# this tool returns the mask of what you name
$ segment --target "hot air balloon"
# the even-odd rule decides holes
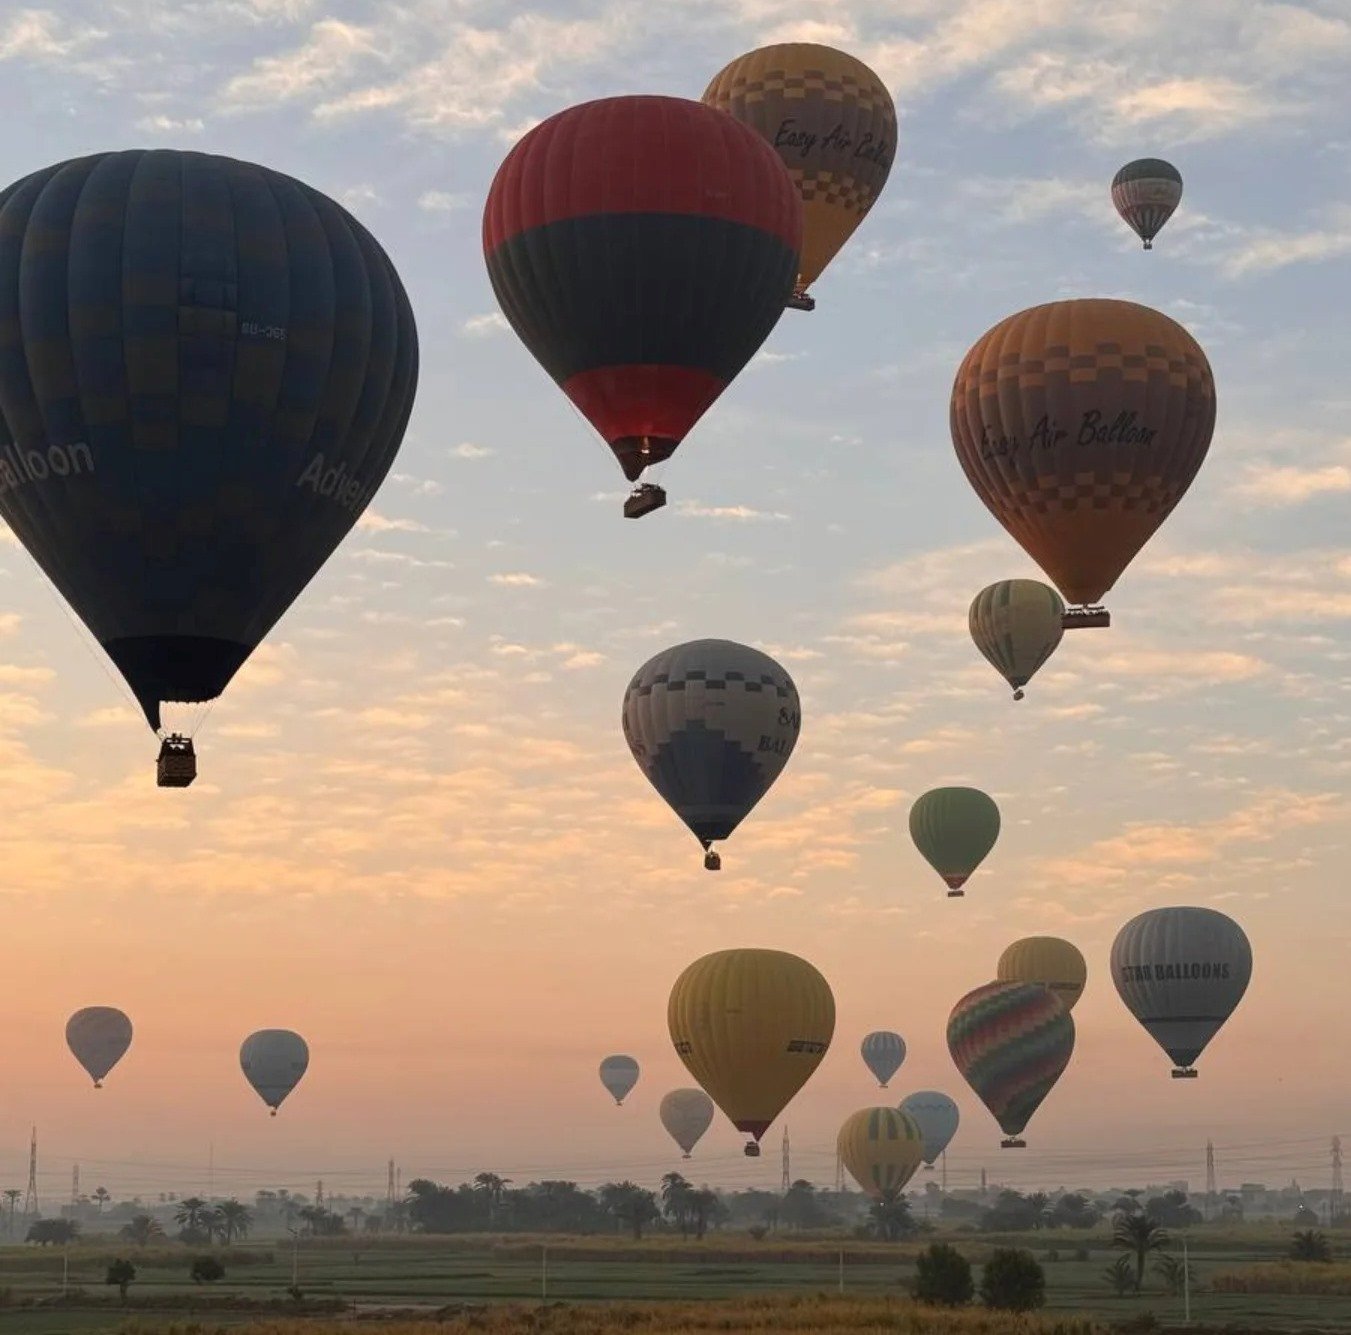
[[[246,1079],[271,1110],[271,1116],[275,1117],[278,1109],[306,1072],[309,1060],[308,1046],[300,1035],[285,1029],[268,1029],[255,1032],[245,1039],[240,1050],[240,1065]]]
[[[1055,937],[1035,936],[1018,940],[1006,948],[998,960],[996,976],[999,981],[1037,984],[1050,988],[1059,998],[1067,1011],[1072,1011],[1084,991],[1088,971],[1083,955],[1072,943]]]
[[[763,949],[730,949],[707,954],[687,967],[675,982],[668,1003],[668,1028],[676,1051],[693,1077],[737,1128],[751,1137],[744,1150],[749,1157],[759,1155],[759,1140],[823,1060],[834,1032],[835,1010],[833,994],[824,977],[809,962],[786,952]]]
[[[1116,173],[1111,186],[1112,202],[1121,216],[1142,240],[1144,250],[1152,249],[1153,239],[1172,215],[1180,201],[1183,191],[1182,177],[1173,165],[1160,159],[1147,158],[1133,161],[1124,166]]]
[[[837,1153],[844,1166],[866,1194],[875,1200],[887,1202],[895,1200],[902,1192],[921,1162],[923,1151],[921,1126],[907,1112],[891,1107],[873,1107],[857,1111],[846,1118],[837,1135]]]
[[[728,838],[769,789],[791,755],[800,729],[801,706],[794,683],[784,668],[762,652],[730,641],[703,640],[677,645],[656,655],[640,668],[624,694],[621,728],[638,767],[705,848],[705,868],[716,871],[722,864],[711,843]]]
[[[1013,699],[1018,702],[1024,698],[1023,688],[1059,645],[1064,631],[1065,605],[1056,591],[1037,581],[1012,578],[985,587],[971,603],[968,618],[971,637],[982,654],[1013,688]]]
[[[864,1063],[878,1081],[881,1088],[887,1088],[887,1083],[903,1063],[906,1055],[906,1046],[903,1039],[899,1034],[889,1031],[873,1031],[863,1038],[860,1049]]]
[[[916,847],[949,887],[949,897],[961,897],[964,893],[961,887],[993,848],[1000,830],[999,810],[993,800],[981,790],[964,787],[944,787],[924,793],[913,803],[909,817],[910,833]]]
[[[622,1106],[623,1100],[634,1087],[638,1081],[640,1070],[638,1062],[630,1056],[622,1055],[611,1055],[602,1060],[599,1069],[600,1081],[614,1099],[617,1106]]]
[[[666,96],[625,96],[589,102],[558,113],[531,130],[512,149],[496,173],[485,207],[482,235],[489,276],[504,316],[536,359],[607,442],[630,482],[671,454],[765,340],[781,314],[798,270],[803,211],[792,181],[775,152],[748,128],[700,103]],[[662,489],[649,483],[633,492],[624,514],[636,518],[665,503]]]
[[[970,992],[954,1006],[947,1024],[948,1046],[956,1066],[1005,1133],[1002,1148],[1024,1148],[1020,1134],[1064,1071],[1073,1052],[1075,1033],[1073,1020],[1055,993],[1037,984],[991,982]]]
[[[1252,967],[1251,945],[1241,927],[1225,914],[1204,907],[1172,907],[1148,911],[1130,920],[1117,935],[1111,951],[1112,977],[1124,1004],[1174,1062],[1173,1078],[1196,1078],[1194,1063],[1240,1002],[1249,984]]]
[[[804,224],[800,270],[790,306],[810,311],[816,304],[807,291],[858,227],[886,183],[896,153],[897,117],[889,91],[875,73],[855,57],[826,46],[809,43],[785,43],[765,47],[737,57],[714,78],[701,99],[747,124],[776,149],[802,196]]]
[[[703,1090],[695,1088],[681,1088],[663,1095],[659,1108],[659,1116],[663,1126],[683,1151],[682,1157],[688,1160],[694,1147],[710,1126],[714,1112],[714,1103]]]
[[[338,204],[296,180],[258,165],[196,152],[132,150],[89,155],[34,172],[0,195],[0,514],[113,661],[155,731],[162,733],[161,703],[214,700],[352,527],[392,465],[411,411],[417,378],[417,340],[411,308],[390,260],[367,231]],[[160,753],[159,785],[185,787],[196,774],[192,736],[168,731]]]
[[[67,1044],[79,1063],[92,1078],[95,1088],[101,1088],[103,1079],[126,1053],[132,1041],[133,1027],[129,1017],[118,1008],[96,1006],[79,1009],[68,1019],[65,1032]]]
[[[1109,624],[1109,616],[1095,605],[1177,505],[1205,459],[1215,422],[1216,402],[1211,370],[1202,349],[1183,327],[1160,312],[1129,302],[1103,298],[1057,301],[1012,315],[988,331],[968,352],[955,378],[950,411],[951,434],[961,466],[978,496],[1077,610],[1066,613],[1065,628]]]
[[[922,1157],[926,1166],[931,1169],[953,1138],[959,1125],[960,1116],[957,1104],[948,1095],[935,1091],[918,1091],[908,1096],[900,1104],[900,1109],[910,1115],[919,1126],[923,1141]]]

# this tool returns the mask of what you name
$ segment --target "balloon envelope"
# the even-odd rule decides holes
[[[639,1063],[628,1055],[611,1055],[602,1060],[599,1069],[600,1081],[615,1100],[617,1105],[622,1105],[624,1099],[637,1083],[640,1072]]]
[[[981,790],[965,787],[946,787],[928,791],[915,801],[908,816],[911,838],[922,855],[939,874],[952,892],[957,892],[993,848],[1000,830],[999,810],[993,800]]]
[[[97,1006],[78,1009],[68,1020],[65,1031],[66,1041],[73,1055],[94,1081],[95,1087],[101,1087],[102,1081],[128,1050],[132,1040],[133,1028],[129,1017],[118,1008]]]
[[[659,1107],[659,1116],[663,1126],[681,1149],[685,1158],[689,1158],[694,1147],[710,1126],[714,1113],[714,1103],[703,1090],[695,1088],[681,1088],[664,1094]]]
[[[1173,165],[1161,159],[1146,158],[1133,161],[1122,167],[1113,179],[1111,190],[1112,201],[1120,215],[1142,240],[1146,250],[1152,248],[1153,239],[1172,215],[1180,201],[1183,191],[1182,177]]]
[[[922,1132],[917,1122],[906,1111],[889,1107],[875,1107],[859,1110],[846,1119],[837,1135],[837,1153],[845,1166],[865,1193],[875,1200],[890,1201],[900,1195],[920,1164],[923,1152]]]
[[[282,1029],[269,1029],[255,1032],[245,1039],[240,1050],[240,1062],[245,1078],[272,1111],[273,1115],[306,1072],[309,1060],[309,1051],[304,1039],[294,1032]]]
[[[1071,942],[1048,936],[1036,936],[1022,939],[1013,943],[1004,950],[997,963],[996,977],[999,981],[1033,983],[1048,987],[1058,996],[1067,1011],[1071,1011],[1083,993],[1087,977],[1087,967],[1082,953]]]
[[[1060,644],[1064,631],[1065,605],[1056,591],[1037,581],[1024,579],[999,581],[983,589],[970,604],[968,619],[970,634],[980,652],[1014,689],[1014,699],[1022,699],[1024,687]]]
[[[957,1104],[948,1095],[935,1091],[918,1091],[901,1100],[900,1109],[912,1117],[919,1126],[923,1141],[923,1160],[930,1168],[945,1150],[959,1127],[960,1115]]]
[[[860,1045],[861,1055],[866,1066],[879,1082],[880,1087],[886,1088],[888,1082],[900,1067],[905,1059],[906,1047],[903,1039],[899,1034],[889,1031],[875,1031],[865,1036]]]

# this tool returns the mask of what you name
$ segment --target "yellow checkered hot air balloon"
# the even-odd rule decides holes
[[[1083,993],[1087,978],[1087,966],[1082,953],[1070,942],[1050,936],[1032,936],[1015,941],[1004,950],[997,963],[996,978],[1000,982],[1034,983],[1048,988],[1058,996],[1067,1011],[1071,1011]]]

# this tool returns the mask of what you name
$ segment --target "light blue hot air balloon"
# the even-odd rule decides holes
[[[866,1066],[878,1081],[881,1088],[886,1088],[889,1080],[903,1064],[906,1054],[906,1046],[902,1037],[893,1031],[874,1031],[865,1036],[860,1045],[861,1055]]]
[[[954,1137],[960,1121],[959,1109],[954,1100],[944,1093],[933,1091],[918,1091],[906,1097],[899,1106],[901,1110],[910,1114],[920,1126],[923,1142],[923,1161],[928,1169],[932,1167]]]
[[[240,1064],[246,1079],[271,1110],[274,1117],[280,1105],[294,1089],[307,1070],[309,1059],[308,1045],[300,1035],[285,1029],[268,1029],[255,1032],[245,1039],[240,1050]]]

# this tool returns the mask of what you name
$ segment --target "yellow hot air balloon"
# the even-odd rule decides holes
[[[976,595],[969,608],[968,620],[971,637],[984,657],[1011,685],[1015,702],[1024,698],[1023,688],[1059,645],[1064,629],[1065,605],[1055,590],[1035,580],[1011,579],[991,584]]]
[[[751,1136],[744,1153],[758,1156],[760,1138],[820,1064],[830,1044],[835,1024],[835,1001],[827,981],[810,963],[790,953],[765,949],[742,948],[714,952],[695,961],[676,979],[668,1003],[668,1027],[674,1047],[692,1076],[738,1129]]]
[[[811,43],[781,43],[760,48],[732,60],[710,83],[701,101],[728,112],[755,130],[775,147],[798,187],[803,201],[804,231],[797,288],[791,307],[811,311],[815,303],[806,293],[862,221],[887,181],[897,145],[897,118],[892,98],[879,77],[859,59],[833,48]]]
[[[893,1107],[871,1107],[854,1112],[842,1125],[837,1137],[837,1152],[844,1165],[866,1194],[879,1201],[893,1201],[903,1190],[923,1159],[923,1135],[918,1123],[909,1113]]]
[[[1033,936],[1016,941],[1004,950],[997,964],[996,979],[1001,982],[1036,983],[1048,988],[1058,996],[1067,1011],[1072,1010],[1083,993],[1087,977],[1086,961],[1080,951],[1071,942],[1048,936]]]

